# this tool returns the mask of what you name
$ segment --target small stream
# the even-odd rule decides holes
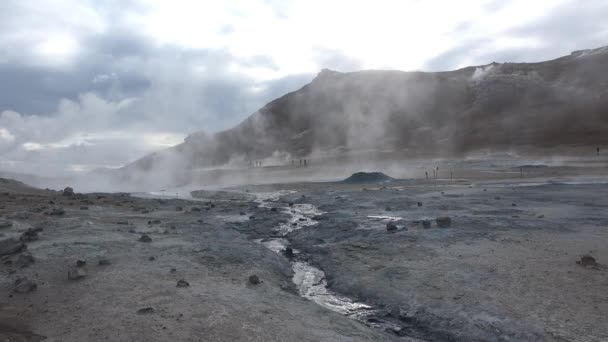
[[[327,288],[327,282],[325,274],[322,270],[310,264],[298,250],[294,249],[294,256],[291,260],[292,267],[294,274],[292,280],[296,286],[301,296],[314,302],[328,309],[342,314],[370,326],[384,330],[400,329],[398,325],[383,319],[380,312],[371,306],[334,293]],[[316,225],[318,222],[312,218],[324,213],[311,204],[294,204],[281,209],[291,216],[288,223],[280,225],[276,230],[277,238],[258,239],[256,241],[276,253],[283,255],[285,250],[289,246],[289,242],[284,236],[293,231]],[[270,208],[269,203],[276,201],[282,196],[294,193],[290,191],[280,191],[269,193],[255,193],[257,202],[260,207]]]

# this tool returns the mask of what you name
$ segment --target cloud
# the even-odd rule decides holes
[[[405,0],[353,1],[337,0],[332,2],[295,0],[212,1],[108,0],[103,1],[48,0],[44,1],[0,1],[0,167],[22,172],[46,172],[58,174],[108,165],[121,165],[152,151],[177,142],[190,133],[200,130],[215,132],[234,126],[269,101],[306,84],[322,68],[350,71],[371,68],[446,70],[471,64],[485,64],[495,61],[531,61],[557,57],[575,50],[606,44],[608,5],[600,0],[585,1],[585,5],[570,0],[508,1],[471,0],[458,2]]]

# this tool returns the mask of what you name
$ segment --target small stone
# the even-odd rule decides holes
[[[72,280],[73,281],[82,279],[86,277],[87,273],[84,267],[71,266],[68,270],[68,280]]]
[[[144,307],[146,308],[142,308],[137,311],[137,314],[143,315],[147,314],[151,314],[155,312],[154,308],[150,307]]]
[[[183,207],[181,206],[176,206],[175,210],[178,211],[183,211]]]
[[[385,211],[392,211],[392,208],[390,206],[386,206],[385,209]]]
[[[27,267],[35,262],[35,260],[31,253],[24,253],[20,255],[19,256],[15,262],[16,266],[23,268]]]
[[[495,200],[499,200],[502,198],[499,196],[495,196],[494,198]]]
[[[595,258],[589,255],[583,255],[580,259],[580,260],[576,262],[578,264],[584,267],[594,267],[598,265],[598,264]]]
[[[546,216],[542,214],[540,215],[538,215],[537,218],[543,218]]]
[[[57,216],[61,216],[65,214],[65,210],[62,208],[54,208],[50,211],[49,215]]]
[[[272,207],[270,210],[273,212],[277,212],[277,208],[276,207]]]
[[[512,203],[512,207],[516,207],[518,205],[516,203]]]
[[[25,232],[24,231],[20,237],[20,240],[23,242],[29,242],[34,241],[38,239],[38,235],[36,230],[32,228],[28,228]]]
[[[386,229],[388,233],[396,232],[398,229],[397,225],[396,225],[392,222],[388,222],[386,225]]]
[[[422,222],[423,228],[427,229],[431,228],[431,221],[429,220],[422,220]]]
[[[88,210],[89,209],[88,206],[82,206],[81,205],[80,210]]]
[[[181,279],[179,280],[178,281],[176,286],[179,288],[188,287],[191,285],[186,281],[187,280]]]
[[[103,258],[98,260],[98,265],[101,266],[107,266],[111,264],[110,260]]]
[[[157,259],[153,256],[151,256],[147,259],[150,261],[154,261]]]
[[[177,271],[176,268],[171,268],[170,271],[170,273],[175,273]]]
[[[74,196],[74,192],[73,188],[69,187],[66,187],[63,191],[63,195],[66,196]]]
[[[138,240],[140,242],[148,243],[152,241],[152,239],[146,234],[142,234]]]
[[[292,248],[290,247],[286,247],[284,251],[284,254],[286,258],[292,259],[294,257],[294,253]]]
[[[0,256],[8,255],[17,253],[18,252],[25,248],[25,244],[21,241],[17,240],[13,238],[7,238],[9,239],[0,240]]]
[[[33,281],[32,281],[25,277],[16,280],[14,284],[14,292],[19,293],[27,293],[35,291],[37,288],[37,284]]]
[[[258,276],[254,274],[255,275],[250,275],[248,279],[250,284],[255,285],[257,285],[261,283],[261,281]]]
[[[441,228],[449,228],[451,225],[451,218],[449,217],[437,217],[436,220],[437,226]]]
[[[289,207],[293,207],[294,205],[294,203],[292,202],[290,202],[288,203]]]

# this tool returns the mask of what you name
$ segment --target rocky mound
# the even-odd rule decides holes
[[[349,177],[342,181],[343,183],[352,184],[370,184],[390,182],[395,179],[381,172],[358,172],[353,174]]]

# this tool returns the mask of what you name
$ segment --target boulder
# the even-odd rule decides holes
[[[73,281],[82,279],[87,276],[87,273],[84,267],[72,266],[68,269],[68,280],[72,280]]]
[[[584,267],[596,267],[598,264],[595,258],[589,255],[583,255],[576,263]]]
[[[66,196],[74,196],[74,192],[73,188],[69,187],[66,187],[63,191],[63,195]]]
[[[37,230],[32,228],[28,228],[25,232],[24,231],[20,237],[20,240],[23,242],[29,242],[34,241],[38,239],[38,235]]]
[[[436,220],[437,226],[441,228],[449,228],[451,225],[451,218],[449,217],[437,217]]]

